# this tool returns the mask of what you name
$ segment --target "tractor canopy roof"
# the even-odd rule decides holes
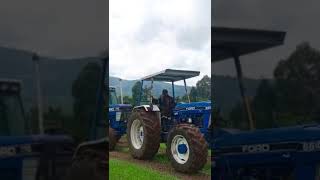
[[[226,59],[231,58],[235,55],[239,56],[252,53],[270,48],[281,45],[284,43],[286,33],[279,31],[260,30],[252,29],[229,28],[223,27],[212,27],[211,31],[213,35],[212,38],[213,43],[212,44],[212,50],[213,54],[212,57],[212,61],[220,61]]]
[[[160,81],[173,82],[182,80],[187,79],[194,77],[199,76],[200,72],[198,71],[180,70],[168,69],[166,69],[162,71],[145,77],[140,80],[147,81]]]

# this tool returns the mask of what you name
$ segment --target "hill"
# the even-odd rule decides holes
[[[70,112],[72,109],[73,100],[71,94],[71,89],[73,81],[76,79],[78,74],[83,67],[89,62],[100,62],[95,58],[69,59],[58,59],[45,57],[41,57],[40,66],[42,93],[43,96],[44,106],[52,105],[57,106],[61,106],[65,112]],[[27,111],[36,102],[35,95],[35,87],[34,64],[32,60],[32,53],[25,51],[0,47],[0,78],[12,79],[16,79],[22,81],[22,93],[23,101]]]
[[[65,112],[72,112],[73,99],[71,95],[71,89],[73,81],[76,79],[79,72],[88,62],[99,62],[99,60],[95,58],[69,59],[59,59],[44,57],[42,57],[40,62],[41,70],[41,77],[43,100],[45,106],[52,105],[62,107]],[[0,47],[0,78],[9,78],[21,80],[23,85],[22,97],[27,110],[35,103],[34,74],[34,65],[31,59],[32,55],[30,52]],[[239,102],[240,96],[237,79],[233,77],[223,76],[212,76],[213,80],[215,103],[225,112],[229,111],[235,103]],[[249,96],[253,96],[260,81],[252,79],[245,79],[244,82]],[[131,96],[131,90],[136,81],[128,80],[122,80],[123,94],[126,95]],[[168,89],[170,94],[171,84],[160,82],[155,82],[154,87],[154,93],[159,96],[163,88]],[[176,84],[175,88],[176,92],[176,96],[183,96],[185,93],[184,87]],[[110,77],[109,82],[111,86],[119,87],[119,78],[115,77]],[[189,92],[191,87],[188,87]]]

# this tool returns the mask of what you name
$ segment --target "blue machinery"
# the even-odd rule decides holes
[[[114,149],[116,144],[119,139],[126,133],[127,125],[127,121],[130,115],[132,110],[132,106],[128,104],[119,104],[118,102],[118,98],[116,92],[116,88],[112,87],[109,87],[109,110],[108,114],[109,124],[109,151],[115,150]]]
[[[233,58],[235,63],[239,82],[239,86],[251,131],[242,131],[226,129],[222,129],[218,127],[214,128],[213,139],[212,176],[213,180],[246,180],[244,179],[273,180],[293,179],[300,180],[318,180],[320,173],[319,169],[320,151],[320,125],[310,125],[262,130],[254,130],[254,124],[252,120],[251,111],[247,100],[245,96],[245,90],[242,80],[242,73],[239,58],[240,56],[283,44],[285,35],[285,32],[264,31],[256,30],[240,29],[220,28],[212,28],[213,39],[212,52],[213,52],[212,63],[228,58]]]
[[[65,169],[71,165],[71,159],[73,152],[73,141],[70,137],[61,135],[28,135],[28,127],[24,117],[23,108],[20,93],[21,85],[19,81],[11,80],[0,80],[0,121],[1,125],[0,136],[0,179],[9,180],[29,180],[43,179],[47,180],[54,179],[60,180],[59,179],[65,176]]]
[[[134,158],[141,159],[151,159],[157,152],[159,148],[160,142],[166,142],[167,152],[171,163],[175,170],[186,173],[194,173],[201,169],[206,163],[208,155],[208,145],[210,140],[211,106],[211,101],[199,102],[191,102],[187,92],[186,79],[197,76],[201,73],[197,71],[191,71],[167,69],[165,70],[148,76],[141,79],[141,92],[139,101],[137,106],[133,108],[132,114],[129,119],[127,126],[127,135],[131,154]],[[173,101],[175,96],[174,83],[178,81],[184,81],[186,94],[189,102],[185,103],[179,103],[173,102],[173,104],[169,111],[171,115],[166,115],[162,114],[161,107],[159,103],[159,99],[153,98],[152,93],[153,85],[154,81],[160,81],[172,83],[172,89]],[[149,81],[151,86],[147,91],[143,90],[144,82]]]
[[[67,175],[70,180],[75,177],[80,177],[84,174],[90,171],[95,171],[101,179],[107,178],[106,170],[107,160],[106,152],[108,148],[108,141],[106,135],[106,131],[107,123],[102,114],[103,106],[103,93],[108,57],[106,56],[102,62],[102,70],[101,82],[97,92],[97,109],[95,117],[91,120],[90,135],[90,141],[82,143],[75,150],[75,143],[71,137],[63,135],[54,134],[32,135],[29,133],[30,129],[29,124],[25,119],[24,115],[24,111],[20,95],[21,85],[20,81],[10,80],[0,80],[0,179],[9,180],[58,180],[65,179]]]

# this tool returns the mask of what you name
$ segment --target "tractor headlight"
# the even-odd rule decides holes
[[[116,121],[120,121],[121,119],[121,114],[123,113],[119,112],[116,112]]]

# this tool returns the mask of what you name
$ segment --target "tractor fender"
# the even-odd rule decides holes
[[[78,145],[73,156],[73,160],[74,159],[82,152],[89,149],[97,151],[107,152],[108,150],[108,138],[103,138],[101,139],[90,141],[85,142]]]
[[[143,109],[148,112],[148,111],[159,112],[160,112],[160,110],[158,106],[156,105],[152,105],[152,108],[151,105],[140,105],[142,106],[137,106],[133,108],[134,110],[139,109]]]

